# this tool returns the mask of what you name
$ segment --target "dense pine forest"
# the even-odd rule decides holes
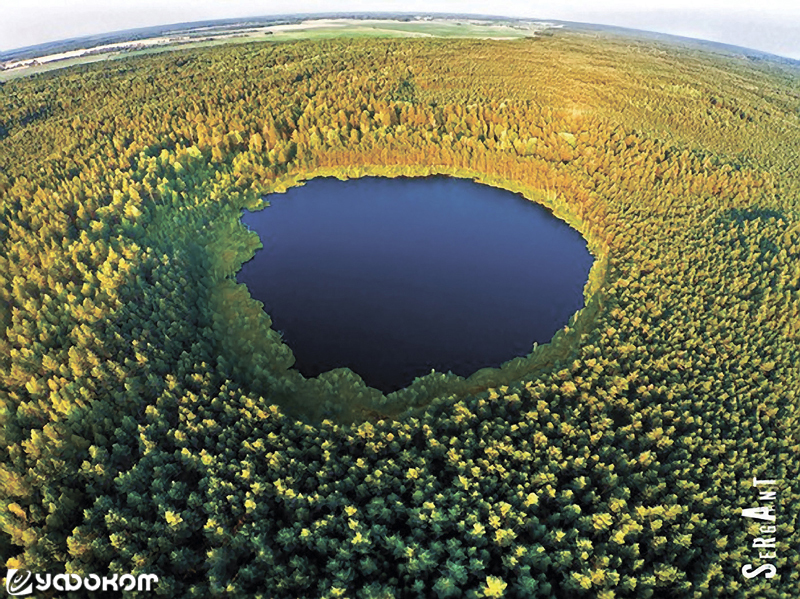
[[[156,591],[129,596],[311,598],[492,597],[616,598],[798,597],[799,582],[800,440],[800,67],[623,38],[560,31],[551,37],[516,40],[359,39],[234,45],[172,52],[72,68],[0,84],[0,523],[0,552],[9,567],[41,572],[158,574]],[[586,306],[550,343],[497,369],[482,370],[467,379],[435,372],[388,396],[372,389],[346,368],[306,380],[292,368],[293,355],[235,274],[261,243],[238,222],[242,210],[315,176],[367,176],[450,174],[506,188],[547,206],[583,234],[596,261],[585,289]],[[767,505],[774,521],[744,516],[742,511]],[[775,538],[775,548],[759,549],[757,538]],[[772,486],[755,487],[753,478],[775,480]]]

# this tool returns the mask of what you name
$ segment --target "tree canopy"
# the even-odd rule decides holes
[[[0,455],[0,547],[9,567],[89,573],[157,573],[156,594],[171,597],[793,597],[798,587],[800,552],[792,541],[800,506],[797,411],[800,388],[800,103],[797,68],[628,39],[562,32],[548,38],[517,40],[347,40],[223,46],[92,64],[0,85]],[[469,177],[516,191],[549,207],[583,234],[597,260],[585,290],[586,306],[551,343],[516,361],[466,379],[434,373],[386,397],[343,368],[307,380],[291,368],[294,356],[234,274],[260,243],[237,222],[242,208],[262,206],[262,197],[316,176],[358,177],[366,174]],[[740,513],[759,501],[752,478],[778,479],[776,558],[762,561],[750,545],[759,532]],[[744,563],[775,563],[777,577],[744,579]]]

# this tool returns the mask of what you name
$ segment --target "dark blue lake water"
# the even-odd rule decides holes
[[[270,207],[256,213],[244,212],[243,223],[258,233],[264,246],[239,272],[236,280],[247,285],[252,296],[262,302],[297,359],[295,366],[307,378],[341,366],[352,368],[370,386],[389,392],[407,386],[416,377],[434,370],[468,376],[480,368],[496,365],[531,352],[533,342],[546,343],[583,305],[583,288],[593,261],[580,234],[540,206],[510,192],[452,177],[409,178],[315,179],[284,194],[269,195]]]

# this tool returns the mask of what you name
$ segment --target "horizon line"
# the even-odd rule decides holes
[[[590,26],[661,36],[734,50],[748,54],[774,58],[800,66],[800,58],[744,46],[723,42],[677,34],[612,24],[583,21],[574,21],[536,17],[526,17],[478,13],[438,12],[371,11],[337,11],[333,12],[307,12],[262,14],[242,17],[229,17],[191,21],[181,21],[123,29],[115,29],[72,37],[56,39],[12,48],[0,49],[0,61],[14,59],[6,55],[34,52],[40,49],[51,51],[54,46],[80,42],[90,42],[95,38],[103,36],[117,36],[132,35],[158,29],[217,23],[241,23],[250,20],[281,20],[286,19],[313,20],[327,18],[335,18],[356,20],[360,17],[375,16],[390,16],[476,19],[565,24],[569,25]],[[98,40],[96,45],[101,45],[109,40]],[[85,46],[89,49],[93,46]]]

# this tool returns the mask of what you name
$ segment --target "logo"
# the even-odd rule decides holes
[[[33,574],[29,571],[22,572],[17,569],[9,569],[7,573],[6,582],[6,589],[7,593],[13,596],[23,596],[31,594],[33,591]]]
[[[6,579],[6,592],[12,596],[28,596],[35,590],[44,592],[52,589],[58,591],[78,591],[84,588],[90,591],[100,590],[105,591],[151,591],[151,585],[158,584],[158,576],[154,574],[140,574],[136,576],[129,574],[105,576],[101,577],[95,574],[90,574],[84,577],[74,573],[63,573],[52,575],[50,573],[34,574],[26,570],[8,569]]]

